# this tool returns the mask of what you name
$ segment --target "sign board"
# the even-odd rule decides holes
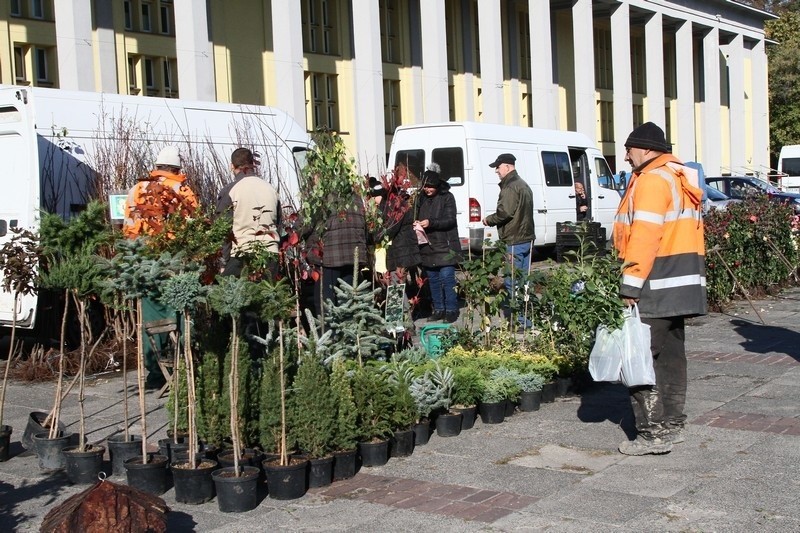
[[[112,193],[108,195],[109,202],[110,218],[112,222],[123,223],[125,216],[125,205],[127,198],[127,193]]]

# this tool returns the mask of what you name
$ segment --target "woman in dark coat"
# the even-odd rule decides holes
[[[440,179],[439,173],[427,169],[423,176],[422,193],[418,199],[419,204],[414,227],[424,230],[425,237],[428,242],[420,245],[420,253],[425,274],[429,281],[434,311],[429,321],[443,320],[450,323],[455,322],[459,315],[458,301],[456,289],[455,266],[459,263],[461,248],[457,227],[455,198],[449,191],[449,185]]]

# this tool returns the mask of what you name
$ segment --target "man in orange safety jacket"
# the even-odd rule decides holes
[[[626,142],[626,161],[631,164],[633,171],[628,187],[616,213],[613,235],[614,245],[624,262],[620,294],[626,306],[638,305],[642,322],[650,326],[652,354],[657,385],[629,388],[638,434],[635,440],[621,443],[618,451],[627,455],[668,454],[674,444],[684,442],[683,430],[686,418],[684,411],[687,383],[684,318],[706,314],[705,246],[702,213],[702,185],[697,182],[697,171],[685,166],[673,154],[662,129],[650,121],[633,130]]]

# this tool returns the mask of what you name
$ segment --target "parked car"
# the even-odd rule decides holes
[[[765,180],[750,176],[724,176],[720,177],[706,177],[706,183],[709,188],[713,188],[734,199],[743,199],[752,194],[766,194],[774,201],[791,204],[796,213],[800,213],[800,194],[794,193],[784,192]]]
[[[722,210],[726,209],[729,204],[742,201],[741,200],[733,199],[717,189],[707,184],[705,187],[706,197],[703,203],[703,212],[706,213],[713,209],[718,209]]]

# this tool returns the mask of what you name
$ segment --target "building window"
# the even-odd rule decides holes
[[[600,142],[614,142],[614,111],[613,102],[609,101],[600,101],[599,104],[600,128]]]
[[[530,46],[531,42],[530,25],[529,17],[527,12],[519,12],[517,17],[519,22],[519,37],[520,79],[531,79],[531,51]]]
[[[141,31],[146,32],[152,32],[151,19],[151,4],[144,1],[141,5],[141,18],[140,23],[141,27]]]
[[[164,96],[172,98],[178,98],[177,76],[173,75],[177,72],[177,61],[174,59],[165,58],[162,60],[163,68],[163,74]]]
[[[14,49],[14,63],[15,77],[17,82],[26,82],[27,80],[25,64],[25,55],[23,47],[15,46]]]
[[[160,32],[163,34],[170,35],[173,33],[172,22],[174,15],[174,10],[172,2],[161,1],[160,8]]]
[[[131,31],[133,30],[133,20],[131,2],[128,0],[123,1],[124,21],[125,29]]]
[[[333,75],[318,73],[309,73],[307,78],[310,86],[308,88],[311,97],[309,100],[310,109],[308,114],[311,118],[310,130],[316,130],[322,128],[326,128],[334,131],[338,131],[337,77]]]
[[[142,94],[150,96],[178,98],[177,78],[177,62],[176,58],[133,55],[128,55],[128,64],[129,93],[136,95]]]
[[[533,116],[532,93],[525,93],[522,95],[523,123],[528,127],[533,127]]]
[[[480,36],[478,16],[478,10],[477,1],[472,2],[472,9],[469,14],[471,18],[473,31],[473,49],[474,59],[473,63],[474,69],[473,73],[477,74],[481,72],[480,54]]]
[[[16,17],[22,17],[21,0],[11,0],[10,5],[10,15]]]
[[[154,64],[153,59],[149,58],[145,58],[144,63],[144,72],[145,86],[148,90],[148,95],[153,95],[149,93],[151,93],[156,87]]]
[[[448,104],[449,120],[453,122],[457,120],[456,117],[456,111],[454,103],[455,101],[455,89],[454,85],[448,85]]]
[[[611,42],[611,30],[603,28],[595,28],[594,34],[595,72],[595,82],[596,88],[603,89],[613,89],[612,49]]]
[[[633,127],[636,128],[644,123],[644,105],[640,104],[633,104],[632,109]]]
[[[632,93],[646,94],[645,71],[645,57],[644,38],[637,36],[631,36],[631,59]]]
[[[30,0],[31,12],[31,17],[38,19],[44,19],[44,9],[43,0]]]
[[[384,92],[384,107],[385,133],[389,134],[393,134],[396,128],[402,124],[401,117],[400,84],[400,80],[384,80],[383,84]]]
[[[665,97],[670,98],[677,98],[676,69],[676,58],[674,42],[665,42],[663,50],[664,80],[664,89]]]
[[[456,36],[458,33],[455,26],[458,19],[457,15],[453,12],[454,8],[451,2],[447,2],[445,6],[445,14],[446,48],[447,64],[448,70],[456,70],[456,52],[455,48]]]
[[[37,47],[35,50],[36,72],[36,77],[38,82],[44,82],[46,83],[50,81],[48,67],[48,52],[46,49]]]
[[[129,55],[128,60],[128,68],[129,90],[130,94],[138,94],[139,92],[137,70],[137,62],[135,57]]]
[[[335,15],[338,4],[336,0],[305,0],[302,5],[303,46],[305,52],[329,55],[338,55]]]
[[[400,28],[399,13],[396,5],[398,0],[380,0],[379,4],[380,14],[381,43],[382,57],[383,61],[389,63],[401,63],[401,58],[399,40]]]

